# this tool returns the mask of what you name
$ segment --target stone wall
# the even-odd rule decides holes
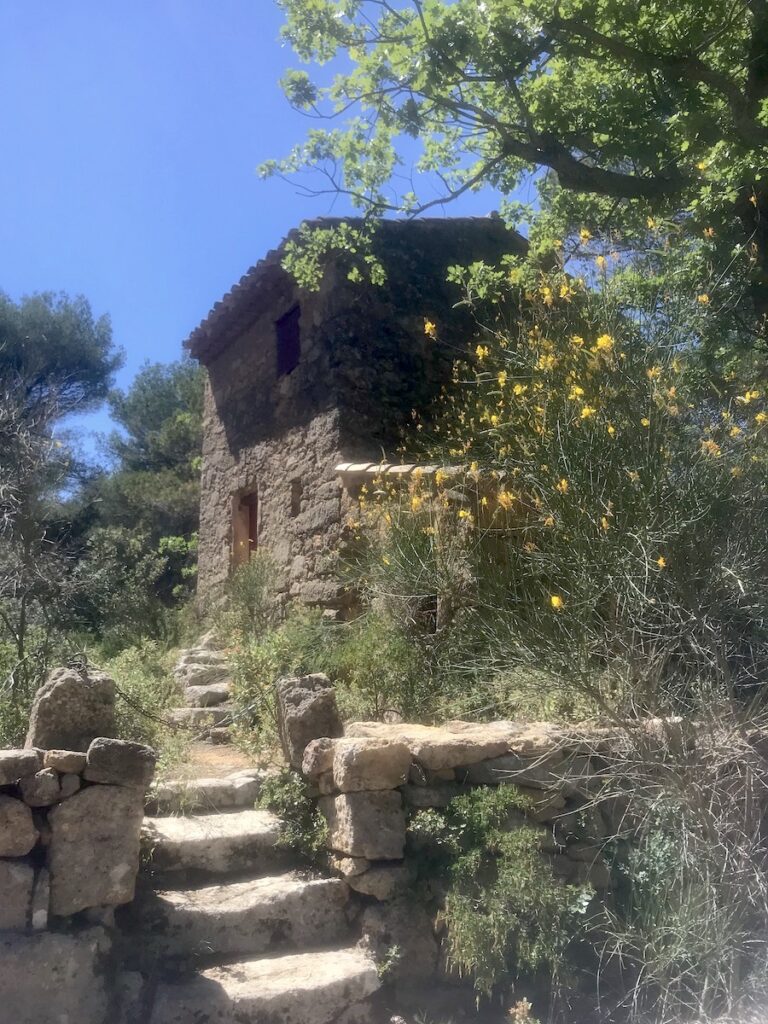
[[[109,967],[110,931],[115,907],[132,901],[139,867],[139,846],[145,792],[154,776],[155,752],[139,744],[99,737],[91,741],[87,751],[29,748],[0,751],[0,1006],[16,1024],[105,1024],[117,979]]]

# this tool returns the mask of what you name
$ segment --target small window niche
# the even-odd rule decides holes
[[[232,560],[233,568],[237,568],[248,563],[253,554],[258,550],[258,493],[254,490],[233,497],[233,541]]]
[[[300,306],[297,305],[275,322],[277,364],[277,376],[284,376],[290,374],[299,364],[301,352],[300,327]]]
[[[295,478],[291,480],[290,489],[290,513],[292,518],[296,518],[300,514],[303,491],[303,487],[301,478]]]

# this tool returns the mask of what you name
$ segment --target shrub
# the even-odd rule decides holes
[[[259,805],[277,814],[282,819],[281,844],[297,851],[310,862],[320,861],[326,853],[327,826],[324,818],[310,796],[307,784],[299,774],[290,769],[285,769],[279,773],[271,776],[264,781],[259,798]]]

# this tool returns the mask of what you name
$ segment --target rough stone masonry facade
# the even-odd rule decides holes
[[[302,290],[282,267],[283,247],[272,252],[240,280],[185,342],[188,352],[206,367],[198,593],[203,608],[220,595],[229,573],[257,550],[267,550],[276,567],[275,587],[283,597],[334,609],[345,603],[332,572],[332,558],[344,542],[344,523],[355,501],[354,488],[336,472],[340,462],[378,462],[392,455],[411,420],[412,409],[424,415],[449,378],[455,356],[466,351],[475,328],[467,312],[456,308],[461,291],[446,281],[448,267],[522,251],[525,242],[497,218],[386,221],[376,229],[374,249],[388,276],[383,286],[351,282],[343,254],[329,261],[318,291]],[[424,333],[425,318],[439,325],[436,341]]]

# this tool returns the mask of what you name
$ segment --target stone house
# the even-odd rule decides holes
[[[276,590],[283,596],[336,610],[344,601],[332,574],[332,554],[339,549],[361,471],[391,455],[406,436],[413,409],[424,415],[450,375],[454,358],[470,344],[474,331],[470,313],[458,306],[460,288],[446,282],[447,267],[524,251],[525,241],[494,216],[487,218],[426,219],[383,222],[375,233],[374,250],[387,274],[385,285],[350,281],[345,253],[329,260],[318,291],[302,290],[281,265],[286,240],[246,273],[187,338],[185,349],[206,368],[199,552],[198,598],[203,606],[217,599],[230,572],[260,550],[268,551],[276,567]],[[425,319],[437,324],[436,339],[425,333]],[[312,224],[326,227],[340,222],[323,220]]]

